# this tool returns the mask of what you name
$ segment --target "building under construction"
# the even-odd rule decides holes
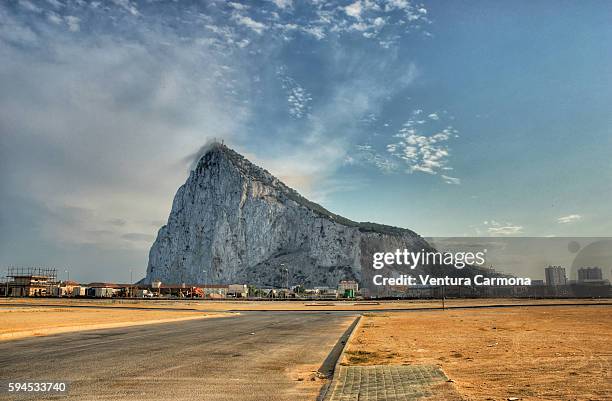
[[[52,289],[57,283],[57,269],[49,268],[27,267],[13,267],[8,269],[4,285],[3,292],[5,296],[12,296],[16,297],[25,296],[48,296],[52,294]]]

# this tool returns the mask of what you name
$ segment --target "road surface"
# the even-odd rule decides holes
[[[69,396],[35,397],[37,399],[120,400],[315,400],[322,382],[310,380],[309,372],[318,368],[354,319],[356,314],[322,313],[277,313],[253,312],[234,317],[207,319],[65,334],[12,341],[0,342],[0,379],[15,381],[69,381]],[[5,393],[0,394],[0,399],[27,399],[28,397],[10,397]]]

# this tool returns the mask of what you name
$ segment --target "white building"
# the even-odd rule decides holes
[[[342,294],[346,294],[348,290],[348,292],[354,294],[350,296],[355,296],[358,292],[359,287],[357,282],[353,280],[343,280],[339,282],[338,287],[338,293],[342,295]]]

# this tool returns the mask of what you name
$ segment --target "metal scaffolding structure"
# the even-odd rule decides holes
[[[31,267],[10,267],[7,269],[6,280],[3,286],[5,296],[47,296],[51,294],[53,286],[57,285],[57,268]]]

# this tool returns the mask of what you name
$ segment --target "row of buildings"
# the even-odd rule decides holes
[[[467,298],[486,297],[528,297],[532,298],[561,297],[612,297],[612,287],[609,281],[603,279],[602,270],[598,267],[586,267],[578,270],[578,280],[568,280],[565,269],[560,266],[550,266],[545,269],[545,280],[532,280],[531,285],[495,286],[385,286],[360,289],[358,283],[352,280],[341,280],[337,287],[323,287],[305,288],[301,286],[295,286],[291,288],[259,288],[242,284],[169,284],[156,281],[149,285],[102,283],[81,284],[74,281],[57,281],[56,269],[30,268],[15,268],[9,269],[6,282],[0,284],[0,296],[25,297],[79,297],[102,298],[122,297],[129,298],[200,298],[213,299],[236,298],[281,298],[330,299],[363,297],[368,298],[430,298],[451,297]]]
[[[565,268],[561,266],[550,266],[545,269],[546,284],[549,286],[564,286],[572,283],[567,277]],[[577,272],[578,279],[575,283],[600,283],[604,284],[608,281],[604,279],[602,269],[596,266],[594,267],[587,267],[579,268]]]
[[[38,268],[9,268],[5,282],[0,284],[0,296],[19,297],[71,297],[110,298],[114,297],[145,298],[161,297],[170,298],[201,298],[214,299],[255,297],[264,298],[293,298],[302,297],[325,298],[335,298],[342,297],[353,298],[359,295],[359,287],[356,281],[340,281],[338,288],[320,287],[309,289],[298,286],[291,288],[260,288],[250,287],[245,284],[168,284],[156,281],[148,285],[105,283],[100,282],[84,284],[68,280],[58,282],[56,269]]]

